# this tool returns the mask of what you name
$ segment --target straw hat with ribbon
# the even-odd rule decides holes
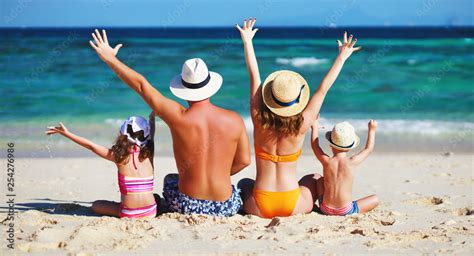
[[[354,127],[350,123],[346,122],[342,122],[335,125],[332,131],[328,131],[326,134],[326,139],[330,142],[330,146],[339,150],[343,151],[347,151],[354,148],[358,146],[360,142],[360,139],[355,132]]]
[[[274,114],[285,117],[293,116],[303,111],[309,100],[310,90],[308,84],[302,76],[295,72],[287,70],[280,70],[282,71],[277,71],[269,75],[265,80],[262,87],[262,94],[264,103]]]

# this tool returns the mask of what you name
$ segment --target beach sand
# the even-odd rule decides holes
[[[15,216],[15,251],[6,249],[7,220],[1,223],[0,255],[32,253],[38,255],[131,255],[136,254],[161,255],[241,255],[376,254],[414,254],[431,253],[471,255],[474,251],[473,178],[473,154],[458,154],[446,156],[438,153],[423,154],[393,153],[373,154],[357,171],[353,196],[357,198],[376,193],[381,199],[381,205],[370,213],[343,217],[324,216],[315,212],[308,214],[270,220],[248,215],[223,218],[204,216],[187,216],[168,212],[154,219],[138,220],[96,216],[90,210],[91,202],[97,199],[119,200],[116,172],[114,165],[97,158],[25,158],[16,160],[15,189],[18,212]],[[155,157],[156,192],[161,195],[164,174],[177,171],[172,157]],[[321,167],[313,156],[304,155],[299,163],[299,176],[315,172],[322,173]],[[255,177],[255,166],[252,165],[233,177],[234,185],[242,177]],[[6,216],[5,196],[2,192],[1,220]],[[1,183],[2,189],[6,188],[4,172]],[[6,160],[1,159],[2,166],[6,166]]]

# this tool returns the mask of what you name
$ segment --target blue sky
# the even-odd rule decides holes
[[[241,0],[237,1],[221,0],[160,0],[11,0],[0,0],[0,27],[11,26],[15,27],[24,26],[51,26],[55,27],[70,26],[154,26],[163,27],[186,26],[230,26],[245,17],[257,17],[260,26],[365,26],[405,26],[428,25],[474,25],[472,12],[474,0],[321,0],[295,0],[291,1],[273,0]]]

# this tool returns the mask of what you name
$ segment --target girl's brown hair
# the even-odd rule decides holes
[[[121,164],[127,159],[130,154],[130,149],[132,144],[128,140],[126,135],[119,134],[115,141],[115,144],[113,145],[111,150],[114,152],[115,162]],[[154,143],[152,140],[148,140],[147,144],[141,147],[140,148],[140,152],[138,157],[139,161],[142,161],[153,156],[154,150]],[[143,131],[139,131],[134,137],[139,137],[143,138]]]
[[[262,102],[261,102],[258,110],[256,116],[257,120],[263,129],[267,129],[275,132],[281,134],[294,135],[298,135],[304,120],[303,116],[301,112],[295,115],[288,117],[279,116],[274,113]]]

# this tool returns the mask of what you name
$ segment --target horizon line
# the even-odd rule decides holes
[[[0,26],[0,29],[55,29],[88,28],[86,29],[95,28],[110,28],[141,29],[145,28],[152,29],[213,29],[232,28],[236,28],[233,26],[99,26],[94,26],[89,26]],[[259,26],[259,28],[320,28],[331,29],[354,28],[465,28],[463,29],[469,28],[474,29],[474,25],[364,25],[332,26],[328,26],[320,25],[322,26],[310,25],[272,25],[270,26]]]

